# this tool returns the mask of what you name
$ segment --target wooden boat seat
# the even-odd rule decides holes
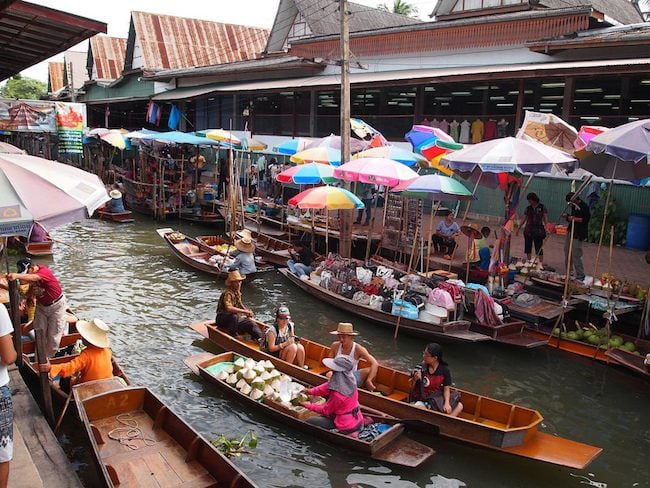
[[[309,367],[309,371],[313,372],[312,373],[321,375],[327,372],[328,370],[328,368],[324,366],[320,365],[322,366]]]
[[[408,393],[406,392],[400,391],[396,391],[388,395],[388,398],[390,398],[397,401],[406,401],[408,398]]]

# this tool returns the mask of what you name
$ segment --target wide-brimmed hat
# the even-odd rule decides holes
[[[339,322],[341,323],[338,323],[337,328],[335,331],[331,331],[330,334],[337,335],[341,334],[346,335],[359,335],[358,333],[354,331],[352,323],[343,322]]]
[[[229,272],[224,284],[228,285],[231,283],[245,280],[246,276],[240,274],[239,270],[235,270]]]
[[[472,239],[481,239],[483,236],[481,229],[476,223],[471,223],[466,225],[462,225],[460,229],[463,234],[468,237]]]
[[[234,245],[235,245],[236,249],[242,252],[252,253],[255,249],[255,246],[252,241],[251,237],[243,237],[240,239],[235,241]]]
[[[239,230],[236,232],[236,236],[240,238],[248,237],[249,238],[252,240],[252,234],[250,230],[245,228],[240,230]]]
[[[324,358],[322,362],[328,368],[333,371],[344,372],[348,371],[352,371],[354,367],[354,362],[347,356],[338,356],[334,358]]]
[[[107,324],[98,318],[95,318],[90,321],[78,321],[76,325],[79,334],[89,343],[97,347],[104,348],[109,347],[109,339],[108,334],[109,328]]]
[[[109,196],[113,199],[118,199],[122,197],[122,193],[118,190],[116,189],[109,191]]]

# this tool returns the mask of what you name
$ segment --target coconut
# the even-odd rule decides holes
[[[281,374],[278,370],[274,369],[269,372],[269,375],[270,373],[272,379],[278,378],[282,375]]]
[[[243,377],[250,383],[251,381],[257,377],[257,376],[256,372],[252,369],[248,369],[250,370],[247,370]]]
[[[261,380],[268,383],[269,382],[273,379],[272,378],[271,374],[267,371],[265,370],[259,377]]]
[[[261,390],[263,390],[265,386],[265,382],[259,377],[257,377],[250,383],[252,387]]]
[[[229,376],[228,372],[227,372],[224,370],[222,370],[216,375],[217,379],[222,380],[220,381],[225,381]]]
[[[265,366],[264,365],[262,361],[256,364],[256,366],[252,369],[259,375],[263,373],[266,372]]]
[[[226,384],[227,383],[234,386],[237,383],[238,379],[236,375],[235,374],[230,374],[226,380]]]
[[[260,400],[264,395],[262,391],[256,388],[253,388],[249,395],[253,400]]]
[[[241,369],[245,367],[245,363],[244,359],[240,357],[234,362],[233,367],[234,371],[240,370]]]
[[[235,372],[235,370],[234,365],[228,365],[222,370],[229,374],[231,374]]]
[[[273,379],[270,384],[271,387],[277,392],[280,390],[281,382],[279,379]]]
[[[250,370],[246,367],[242,367],[244,368],[237,370],[236,374],[238,379],[239,379],[243,378],[245,373]]]
[[[244,378],[241,378],[235,385],[237,389],[241,390],[243,386],[248,384]]]
[[[247,384],[245,384],[240,390],[241,393],[245,395],[249,395],[252,390],[251,386]]]
[[[253,359],[249,358],[245,361],[245,366],[250,369],[252,369],[256,366],[256,362]]]
[[[275,395],[275,390],[269,385],[265,385],[263,392],[265,397],[271,397],[274,393]]]
[[[264,362],[264,366],[267,370],[272,371],[270,370],[275,370],[275,367],[273,363],[269,360],[266,360],[262,362]]]

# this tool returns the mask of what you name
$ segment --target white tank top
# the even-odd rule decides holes
[[[353,344],[349,354],[346,354],[342,353],[342,345],[339,345],[336,356],[334,357],[344,356],[349,358],[353,363],[354,364],[353,371],[356,371],[358,368],[358,359],[355,358],[355,352],[356,344],[354,341]]]

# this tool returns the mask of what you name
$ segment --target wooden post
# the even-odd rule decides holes
[[[54,423],[55,419],[53,410],[51,390],[50,386],[49,373],[45,372],[40,372],[39,374],[41,386],[41,391],[43,398],[43,405],[46,418],[50,426],[54,427]],[[37,362],[39,366],[42,364],[47,364],[47,357],[45,351],[45,346],[46,336],[45,332],[39,329],[34,329],[36,342],[37,356]]]
[[[396,340],[398,334],[400,322],[401,321],[403,304],[405,299],[408,288],[408,276],[410,273],[412,268],[413,260],[415,253],[415,248],[417,244],[419,226],[416,226],[412,251],[410,257],[406,275],[407,279],[404,285],[404,291],[402,296],[402,300],[400,304],[399,312],[394,333],[394,340]]]
[[[602,246],[604,234],[605,227],[608,215],[608,208],[613,188],[613,176],[610,182],[608,190],[605,204],[603,218],[601,226],[599,241],[594,266],[593,276],[594,280],[596,279],[600,253]],[[616,166],[618,159],[616,159],[613,174],[616,170]]]
[[[428,273],[430,268],[430,260],[432,243],[433,231],[433,221],[436,214],[439,209],[440,205],[439,199],[436,203],[435,207],[432,207],[429,223],[429,228],[428,230],[429,234],[427,254],[426,273]]]
[[[340,37],[341,59],[341,77],[340,100],[341,111],[340,115],[341,159],[342,164],[350,160],[350,91],[349,68],[350,57],[349,42],[349,9],[347,0],[340,0],[339,4],[340,14]],[[339,213],[340,224],[339,237],[339,252],[344,257],[351,257],[352,235],[352,227],[353,211],[349,210],[341,210]],[[346,184],[346,188],[350,187]]]
[[[20,298],[19,288],[17,280],[12,280],[8,282],[8,289],[10,301],[10,307],[12,322],[14,330],[13,343],[14,341],[14,347],[17,353],[17,358],[15,362],[16,366],[18,367],[22,366],[22,360],[21,319],[19,310]]]

